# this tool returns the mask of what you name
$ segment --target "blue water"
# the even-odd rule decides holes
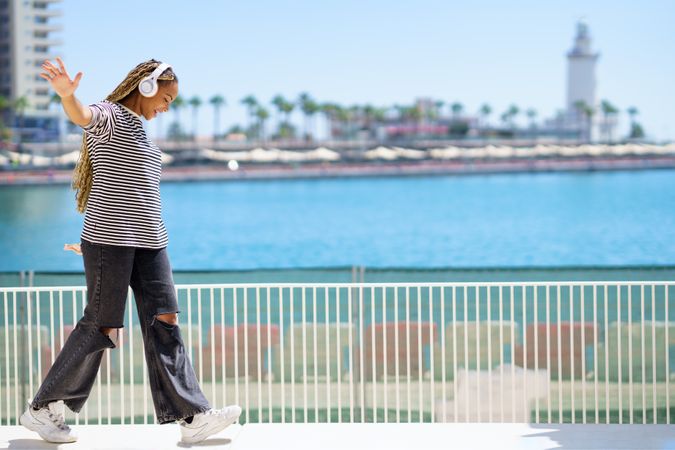
[[[170,238],[169,250],[174,270],[316,267],[363,265],[370,267],[487,267],[675,264],[675,171],[637,171],[560,174],[518,174],[478,176],[171,183],[162,184],[164,217]],[[66,186],[0,186],[0,271],[36,270],[82,271],[81,258],[62,250],[64,242],[78,242],[83,219],[74,208],[74,193]]]

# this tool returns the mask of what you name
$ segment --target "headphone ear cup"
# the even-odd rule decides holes
[[[157,93],[158,87],[157,82],[151,77],[147,77],[142,79],[138,86],[138,89],[142,96],[147,97],[153,97]]]

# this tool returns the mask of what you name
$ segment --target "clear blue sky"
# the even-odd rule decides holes
[[[623,110],[632,105],[640,110],[639,118],[649,136],[658,140],[675,140],[675,3],[671,0],[590,0],[522,1],[485,0],[465,1],[351,1],[187,1],[183,0],[107,1],[64,0],[60,7],[64,10],[63,55],[70,72],[84,71],[79,96],[86,103],[104,98],[136,63],[153,57],[171,63],[180,78],[181,95],[207,98],[219,92],[229,103],[222,115],[222,128],[246,121],[240,100],[248,93],[267,103],[277,93],[293,99],[304,90],[320,101],[335,101],[346,105],[369,103],[377,105],[410,104],[418,96],[429,96],[449,102],[460,101],[468,111],[476,111],[484,101],[494,106],[493,121],[513,102],[523,110],[532,107],[546,118],[565,105],[566,53],[571,48],[577,20],[583,16],[590,27],[594,49],[601,53],[597,73],[599,99],[607,99]],[[213,120],[208,106],[201,109],[199,134],[211,133]],[[184,111],[181,119],[190,128],[190,114]],[[165,129],[172,118],[164,118]],[[628,119],[622,114],[623,127]]]

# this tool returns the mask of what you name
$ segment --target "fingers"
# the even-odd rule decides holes
[[[77,89],[77,85],[78,86],[81,79],[83,75],[83,73],[82,72],[78,72],[75,77],[73,81],[74,84]]]
[[[46,73],[46,74],[51,80],[60,74],[60,71],[48,61],[46,61],[46,62],[42,64],[42,68]]]
[[[64,74],[69,80],[70,78],[70,77],[67,72],[64,64],[60,57],[56,57],[57,63],[58,63],[60,72]]]
[[[49,60],[45,60],[45,61],[42,65],[42,69],[46,71],[50,78],[54,78],[62,74],[67,75],[65,69],[61,61],[60,64],[61,68],[57,67]]]
[[[82,255],[81,248],[80,244],[65,244],[64,247],[64,251],[72,251],[77,254],[80,255]]]
[[[60,69],[63,73],[66,73],[65,65],[64,64],[60,57],[57,56],[56,59]]]

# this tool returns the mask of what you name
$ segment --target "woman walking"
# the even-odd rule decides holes
[[[71,80],[62,61],[57,57],[57,65],[45,60],[41,75],[59,96],[68,118],[84,130],[81,153],[73,178],[78,210],[85,213],[81,244],[87,288],[87,304],[84,313],[59,354],[31,403],[20,419],[23,425],[49,442],[73,442],[78,438],[64,420],[64,405],[78,413],[88,398],[101,362],[104,349],[116,347],[109,333],[123,327],[125,303],[129,285],[133,290],[143,337],[150,386],[158,423],[179,422],[183,443],[198,442],[234,423],[242,411],[238,405],[218,410],[211,408],[201,390],[185,350],[177,321],[178,305],[167,250],[168,237],[161,215],[160,183],[161,169],[161,151],[147,138],[141,119],[151,120],[168,109],[178,94],[178,79],[169,64],[151,60],[137,65],[104,101],[88,106],[82,105],[74,95],[82,76],[81,71]]]

